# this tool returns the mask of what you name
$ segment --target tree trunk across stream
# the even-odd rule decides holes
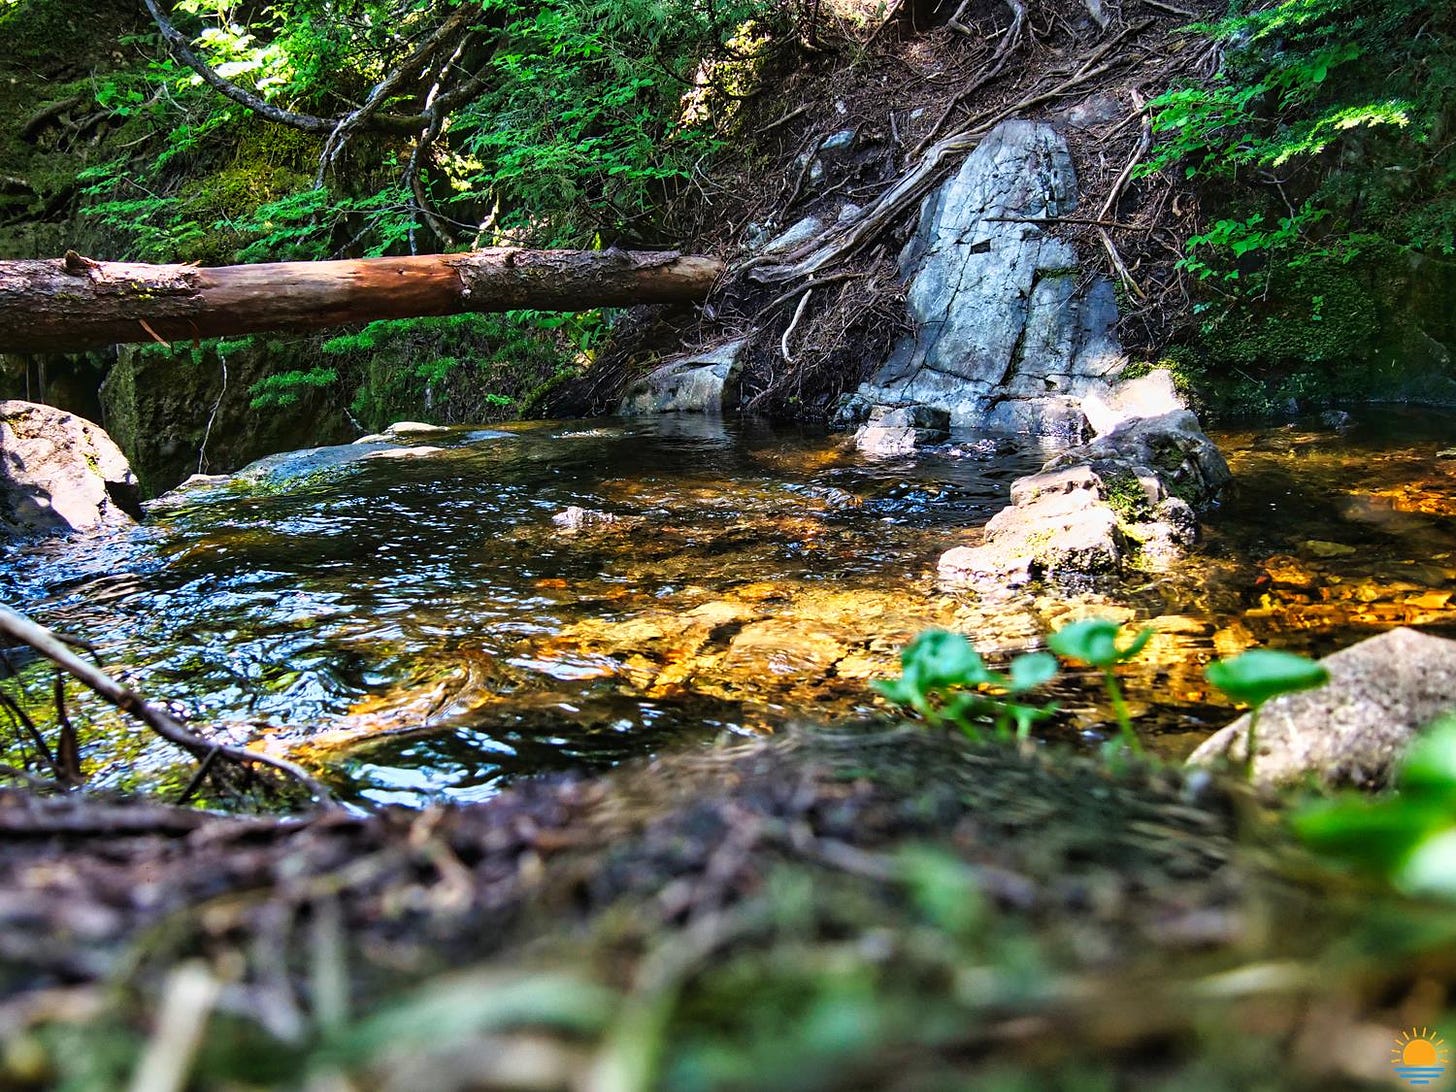
[[[118,343],[201,339],[268,331],[302,331],[377,320],[523,309],[567,310],[695,300],[704,297],[722,271],[716,259],[663,252],[537,250],[494,248],[467,253],[315,262],[295,262],[216,267],[100,262],[69,252],[61,259],[0,261],[0,352],[72,352]]]

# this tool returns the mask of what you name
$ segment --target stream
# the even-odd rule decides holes
[[[44,623],[93,642],[100,659],[135,687],[217,738],[262,746],[320,765],[346,798],[402,804],[488,798],[509,778],[550,770],[599,768],[666,748],[773,731],[787,722],[883,713],[867,682],[896,671],[899,648],[924,627],[964,631],[992,661],[1031,647],[1060,623],[1093,614],[1152,625],[1157,634],[1125,683],[1145,740],[1162,755],[1178,759],[1232,715],[1201,679],[1207,660],[1265,643],[1320,655],[1401,623],[1456,636],[1456,412],[1361,408],[1344,432],[1305,422],[1212,431],[1237,479],[1236,491],[1207,519],[1203,546],[1176,569],[1100,591],[1010,590],[992,597],[938,585],[934,562],[1004,506],[1010,481],[1039,467],[1046,454],[1026,439],[967,434],[908,459],[860,456],[845,435],[696,417],[523,424],[446,430],[269,458],[228,479],[191,485],[154,503],[147,525],[105,536],[29,546],[0,556],[0,596]],[[82,695],[71,695],[95,784],[125,786],[176,763],[176,755]],[[1107,714],[1094,678],[1071,671],[1049,688],[1062,710],[1041,735],[1091,747],[1107,735]],[[21,672],[33,698],[49,691],[50,674],[37,664]]]

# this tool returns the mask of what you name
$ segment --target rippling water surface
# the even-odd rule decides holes
[[[540,423],[414,436],[398,445],[362,445],[273,457],[228,482],[194,487],[157,505],[146,527],[104,539],[32,547],[0,558],[0,590],[42,621],[86,637],[139,688],[213,731],[328,763],[344,792],[378,801],[484,797],[511,775],[570,767],[597,768],[679,742],[770,730],[788,719],[873,712],[866,680],[892,671],[902,643],[927,625],[959,627],[993,655],[1027,648],[1059,622],[1087,612],[1151,620],[1159,635],[1129,681],[1146,729],[1165,753],[1181,754],[1227,716],[1200,681],[1206,659],[1265,641],[1321,653],[1397,623],[1456,628],[1456,456],[1456,416],[1434,413],[1366,411],[1351,431],[1275,426],[1218,434],[1241,485],[1210,521],[1205,549],[1180,569],[1101,594],[1010,592],[977,595],[936,586],[933,563],[1003,506],[1011,479],[1035,469],[1045,455],[1024,442],[971,435],[910,460],[858,456],[843,437],[697,419]],[[103,782],[164,759],[155,747],[90,707],[89,757]],[[1065,712],[1052,733],[1095,740],[1106,726],[1095,689],[1073,676],[1058,687]]]

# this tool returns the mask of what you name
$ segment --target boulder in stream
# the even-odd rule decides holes
[[[1047,462],[1038,473],[1017,480],[1011,487],[1011,505],[989,520],[980,545],[956,547],[943,555],[938,566],[942,578],[961,584],[991,583],[1016,586],[1041,577],[1071,583],[1121,574],[1127,568],[1160,568],[1197,540],[1199,514],[1213,504],[1232,478],[1225,461],[1191,412],[1178,408],[1151,417],[1127,416],[1140,407],[1164,409],[1165,399],[1119,389],[1098,398],[1093,414],[1111,430],[1091,442],[1068,449]]]
[[[909,454],[919,447],[941,443],[949,438],[950,413],[946,410],[923,405],[896,408],[882,407],[871,414],[871,419],[855,434],[855,445],[862,453],[876,455],[898,455]]]
[[[1328,787],[1380,788],[1388,782],[1393,768],[1419,730],[1456,707],[1456,641],[1401,627],[1365,640],[1322,659],[1331,681],[1322,688],[1275,698],[1263,708],[1258,723],[1252,779],[1262,786],[1287,786],[1312,780]],[[1250,717],[1246,714],[1205,741],[1188,760],[1193,764],[1211,764],[1223,758],[1239,764],[1246,760]]]
[[[736,398],[745,341],[738,338],[706,351],[673,358],[633,384],[623,397],[617,412],[625,416],[644,416],[657,413],[686,412],[721,414]]]
[[[0,401],[0,538],[24,538],[94,529],[101,526],[132,523],[142,517],[138,482],[123,454],[102,427],[61,409],[22,401]]]

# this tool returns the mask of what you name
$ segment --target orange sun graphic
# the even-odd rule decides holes
[[[1399,1036],[1391,1052],[1391,1061],[1400,1076],[1413,1086],[1423,1086],[1442,1076],[1447,1065],[1449,1055],[1445,1041],[1427,1028],[1412,1029]]]

